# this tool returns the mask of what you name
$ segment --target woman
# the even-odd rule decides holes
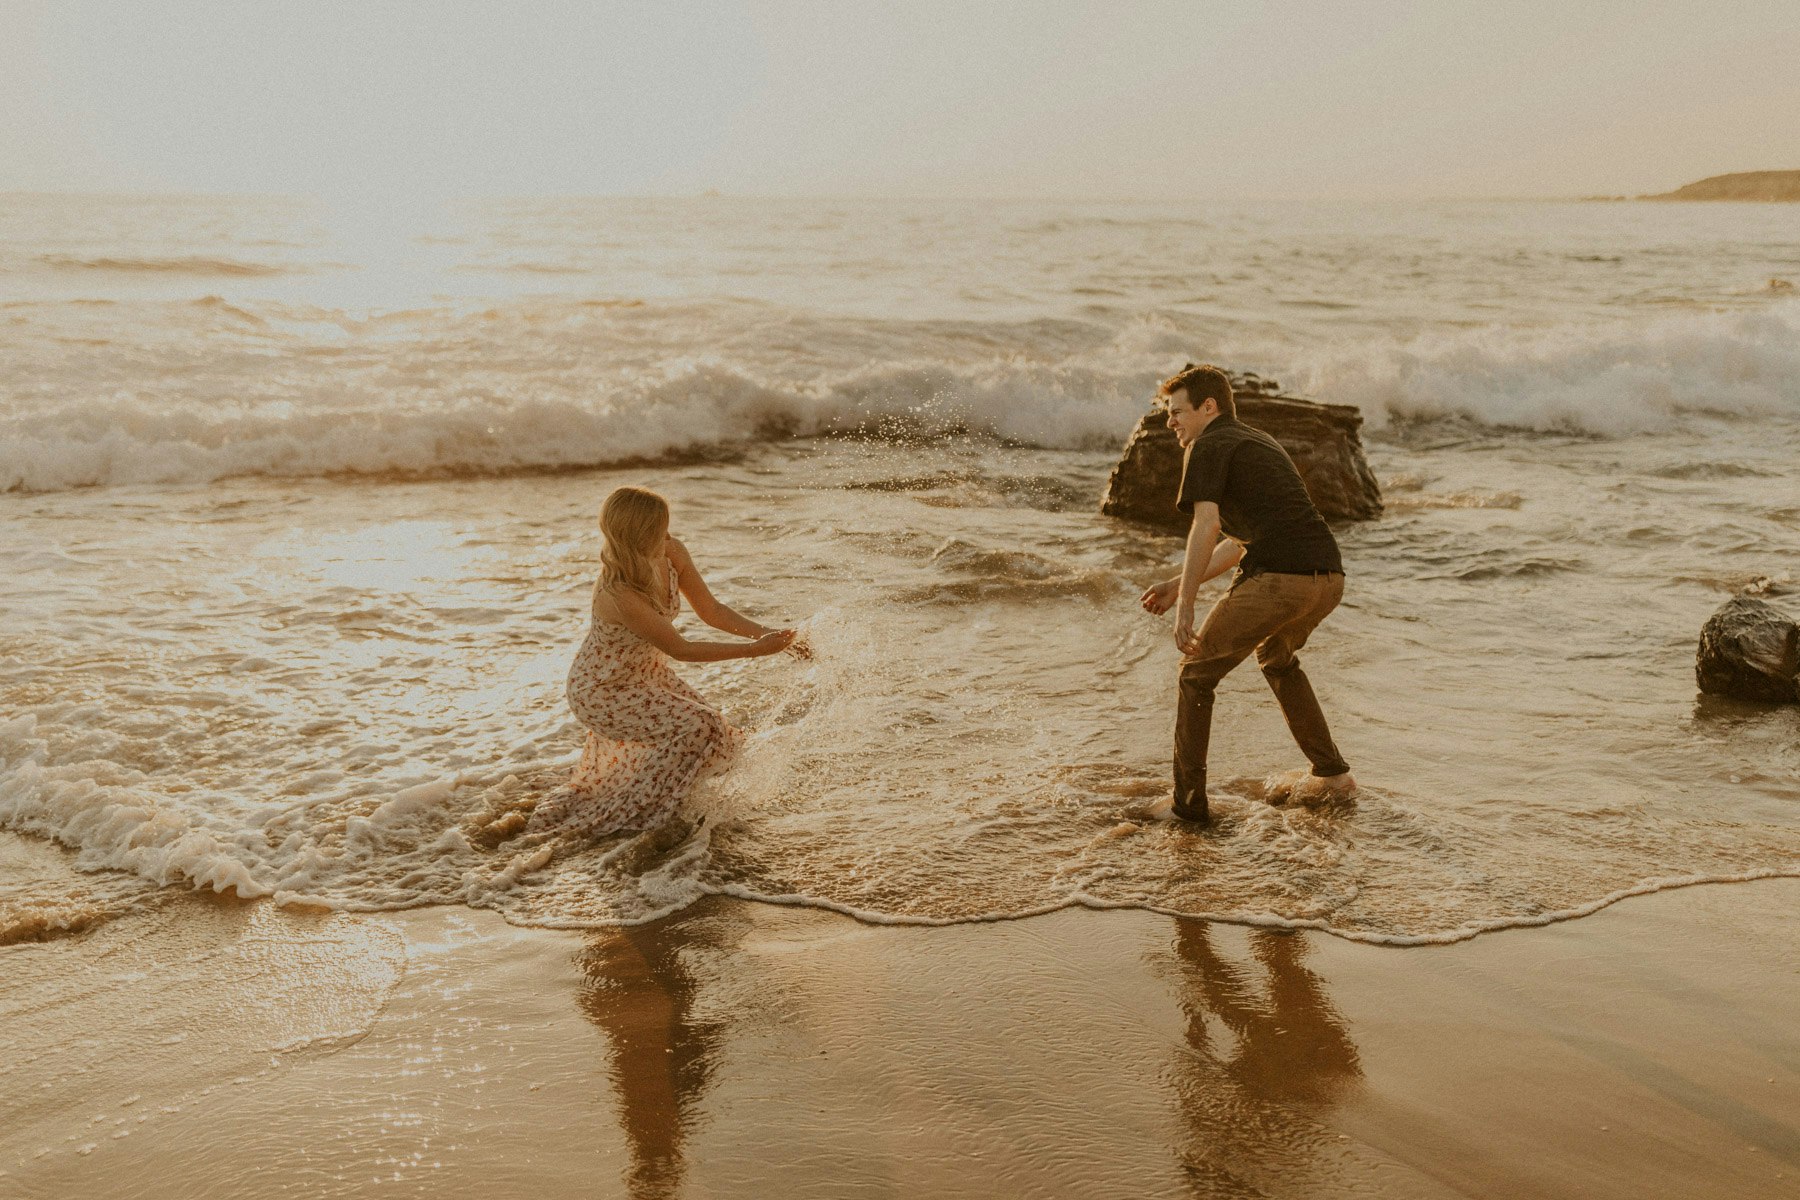
[[[607,496],[600,513],[602,571],[593,593],[591,626],[568,676],[567,696],[574,714],[588,729],[582,757],[567,787],[543,799],[530,819],[529,832],[564,831],[589,836],[653,827],[669,819],[700,775],[725,765],[741,745],[742,735],[671,670],[668,659],[697,662],[769,655],[791,648],[797,635],[794,629],[771,630],[736,613],[712,595],[682,543],[669,534],[669,505],[660,495],[642,488],[620,487]],[[706,624],[750,641],[692,640],[672,625],[683,593]]]

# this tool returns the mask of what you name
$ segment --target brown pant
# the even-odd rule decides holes
[[[1296,656],[1312,631],[1341,601],[1344,584],[1343,574],[1292,575],[1267,572],[1239,579],[1213,607],[1198,630],[1198,645],[1181,663],[1174,745],[1175,804],[1182,815],[1202,817],[1206,814],[1206,766],[1214,695],[1217,683],[1253,652],[1279,703],[1292,736],[1311,763],[1314,776],[1334,776],[1349,769],[1332,740],[1325,718]]]

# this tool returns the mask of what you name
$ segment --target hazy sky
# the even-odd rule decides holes
[[[1558,195],[1662,190],[1711,173],[1800,166],[1800,0],[1027,0],[848,0],[811,2],[703,0],[0,0],[0,190],[117,189],[416,195],[695,192],[1156,197]]]

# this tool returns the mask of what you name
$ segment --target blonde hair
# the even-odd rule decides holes
[[[631,588],[645,597],[658,612],[669,612],[666,560],[659,561],[657,540],[666,531],[670,510],[667,501],[657,493],[643,488],[628,486],[616,488],[602,504],[598,522],[604,541],[601,556],[600,588],[611,592]]]

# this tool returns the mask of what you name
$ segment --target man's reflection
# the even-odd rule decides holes
[[[1266,984],[1260,990],[1248,971],[1217,953],[1212,944],[1210,925],[1196,921],[1177,921],[1177,948],[1192,987],[1184,1004],[1189,1026],[1188,1041],[1197,1052],[1219,1059],[1233,1079],[1251,1095],[1267,1101],[1325,1104],[1334,1101],[1361,1074],[1357,1051],[1341,1019],[1324,994],[1323,981],[1302,963],[1309,943],[1297,933],[1255,929],[1250,935],[1251,951],[1266,973]],[[1214,1054],[1206,1018],[1214,1016],[1236,1037],[1236,1048],[1227,1058]]]
[[[1336,1137],[1317,1122],[1322,1112],[1354,1086],[1361,1074],[1356,1048],[1342,1020],[1324,993],[1323,980],[1302,963],[1309,944],[1300,934],[1257,929],[1248,935],[1256,966],[1234,962],[1215,950],[1211,924],[1177,919],[1175,948],[1190,1052],[1178,1067],[1175,1081],[1183,1114],[1195,1144],[1188,1165],[1197,1178],[1217,1176],[1235,1186],[1248,1186],[1265,1171],[1289,1180],[1304,1177],[1322,1141]]]
[[[683,955],[709,952],[708,931],[714,924],[703,919],[674,918],[643,926],[610,930],[597,936],[578,958],[586,979],[579,1001],[586,1016],[607,1034],[613,1086],[633,1159],[627,1180],[633,1197],[643,1199],[676,1195],[683,1177],[683,1140],[692,1127],[722,1041],[720,1025],[693,1016],[697,982]]]

